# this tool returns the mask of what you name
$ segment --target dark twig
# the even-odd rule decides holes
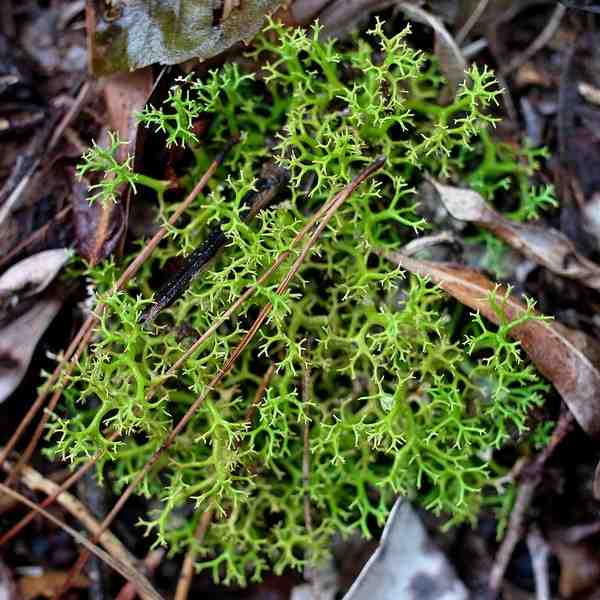
[[[160,312],[169,306],[182,295],[192,282],[210,263],[225,245],[227,241],[227,237],[223,229],[224,222],[220,222],[210,232],[203,242],[187,257],[183,266],[156,294],[154,305],[142,316],[141,322],[152,322]],[[283,187],[289,180],[289,171],[274,164],[268,164],[263,176],[255,184],[256,189],[250,192],[242,199],[240,217],[243,223],[251,221],[257,213],[271,205]]]
[[[485,11],[489,3],[489,0],[479,0],[479,2],[459,32],[456,34],[455,39],[457,45],[461,46],[474,26],[479,20]]]
[[[132,494],[147,474],[154,466],[165,451],[169,449],[179,434],[184,431],[187,425],[203,404],[209,394],[231,370],[239,358],[256,334],[273,309],[273,304],[269,302],[262,308],[257,317],[242,339],[232,352],[222,367],[191,405],[185,414],[169,433],[162,444],[150,457],[124,491],[107,516],[101,524],[101,532],[107,529]],[[326,210],[321,211],[322,217],[317,225],[311,223],[303,228],[296,237],[302,238],[310,232],[312,232],[306,243],[277,288],[276,295],[282,295],[287,290],[291,281],[297,273],[305,259],[337,210],[354,191],[359,185],[384,165],[385,161],[384,157],[379,157],[369,165],[325,205]],[[86,549],[80,555],[65,581],[62,590],[55,597],[60,598],[69,588],[72,582],[79,574],[89,557],[89,553]]]
[[[537,487],[541,480],[545,464],[565,437],[573,430],[575,421],[570,412],[564,412],[560,419],[547,446],[521,470],[521,481],[519,485],[517,498],[510,517],[506,535],[497,553],[490,575],[488,586],[490,598],[496,598],[498,594],[511,557],[517,544],[522,537],[525,529],[525,519],[527,511],[533,499]]]

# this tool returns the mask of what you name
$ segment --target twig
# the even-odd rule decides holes
[[[542,478],[542,473],[546,463],[563,439],[572,431],[575,422],[574,418],[570,412],[564,412],[560,419],[547,446],[532,460],[521,471],[522,478],[519,487],[516,501],[510,516],[507,533],[496,555],[489,579],[488,586],[489,593],[491,598],[497,597],[503,579],[511,557],[516,546],[523,534],[526,513],[533,499],[536,489]]]
[[[561,4],[557,4],[555,9],[552,14],[551,18],[535,40],[530,45],[530,46],[513,59],[508,65],[501,69],[501,74],[506,75],[514,72],[529,60],[549,42],[556,32],[567,9]]]
[[[95,464],[107,451],[104,450],[99,452],[62,483],[53,489],[45,500],[41,502],[40,507],[45,508],[50,505],[55,501],[67,490],[78,482]],[[32,510],[9,530],[0,537],[0,547],[9,541],[34,519],[36,515],[36,511]],[[110,441],[114,441],[119,437],[117,433],[113,433],[109,438]]]
[[[99,548],[82,535],[47,511],[42,509],[29,499],[0,482],[0,491],[26,505],[42,515],[47,519],[68,533],[79,543],[85,547],[87,551],[96,555],[124,577],[135,585],[144,600],[164,600],[155,590],[145,576],[138,572],[130,564],[123,562],[120,558],[115,558],[100,548]]]
[[[90,340],[93,328],[100,319],[107,304],[100,303],[96,309],[96,313],[90,314],[69,346],[63,357],[43,387],[35,401],[0,454],[0,464],[4,461],[12,450],[31,421],[43,405],[52,387],[63,372],[68,376]],[[169,220],[167,225],[162,226],[124,272],[110,291],[109,296],[122,289],[137,272],[168,232],[169,227],[173,225],[201,191],[223,161],[226,154],[233,144],[237,143],[237,139],[231,139],[213,161],[192,191],[178,207]],[[15,469],[14,474],[18,472],[20,465],[26,463],[35,449],[50,415],[58,402],[62,393],[62,386],[58,386],[48,405],[48,410],[42,417],[34,435],[21,459]]]
[[[73,103],[58,124],[49,141],[46,152],[52,151],[69,125],[76,119],[85,103],[92,88],[91,83],[87,81],[82,85],[80,90]]]
[[[310,536],[313,531],[313,526],[310,497],[310,424],[307,418],[304,424],[303,431],[303,452],[302,471],[303,493],[303,504],[305,526]],[[308,364],[304,362],[303,369],[302,396],[304,409],[307,414],[309,409],[311,396],[311,379],[310,370]],[[314,569],[310,568],[311,573],[310,580],[312,590],[313,600],[321,600],[322,595],[318,580],[314,573]]]
[[[57,499],[59,504],[82,524],[90,533],[95,534],[99,531],[100,527],[98,520],[92,516],[83,503],[71,494],[64,492]],[[31,490],[51,495],[57,492],[60,486],[54,482],[44,477],[37,470],[25,465],[18,479]],[[97,541],[109,552],[124,562],[134,563],[136,560],[116,537],[109,531],[104,531]],[[2,470],[9,472],[15,467],[7,461],[2,464]]]
[[[212,520],[213,513],[213,509],[209,509],[202,514],[194,534],[194,539],[185,556],[179,580],[177,586],[174,600],[187,600],[192,580],[194,567],[198,548],[203,542],[207,530]]]
[[[100,528],[108,528],[125,503],[146,475],[153,467],[164,452],[168,450],[178,435],[182,432],[204,402],[209,393],[216,387],[233,367],[240,356],[256,334],[273,309],[273,304],[269,302],[262,308],[257,317],[242,339],[232,352],[222,367],[195,400],[184,415],[167,436],[161,446],[154,452],[122,494],[102,523]],[[328,207],[319,223],[314,229],[298,256],[276,290],[276,295],[282,295],[287,289],[291,281],[298,271],[304,260],[331,219],[336,211],[362,182],[382,167],[385,161],[384,157],[378,157],[326,204]],[[62,589],[59,593],[58,598],[69,589],[70,582],[78,576],[89,556],[89,552],[83,551],[66,579]]]
[[[248,407],[244,416],[244,423],[248,424],[248,426],[251,426],[258,407],[263,399],[271,380],[275,370],[275,364],[271,363],[261,380],[254,397],[253,401],[249,407]]]
[[[227,237],[223,229],[225,222],[221,220],[211,231],[205,239],[186,259],[182,268],[156,293],[155,302],[149,310],[142,315],[141,322],[152,322],[161,311],[169,307],[182,295],[192,282],[210,263],[225,245],[227,241]],[[246,223],[252,220],[256,214],[272,204],[280,190],[289,180],[290,175],[288,170],[271,164],[264,176],[256,182],[255,189],[246,194],[242,200],[240,216],[241,221]]]
[[[163,559],[167,551],[163,548],[159,548],[149,552],[143,562],[145,573],[148,575],[152,575]],[[137,590],[134,584],[127,582],[120,591],[115,600],[134,600],[137,594]]]
[[[474,26],[479,20],[489,4],[489,0],[479,0],[479,2],[475,9],[470,16],[458,33],[456,34],[455,39],[457,45],[461,46],[470,32]]]
[[[536,600],[551,600],[548,566],[548,560],[550,551],[548,545],[541,534],[538,528],[534,526],[529,533],[526,540],[531,559],[534,574],[536,595]]]

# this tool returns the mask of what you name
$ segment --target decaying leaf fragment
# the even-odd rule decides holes
[[[227,49],[240,40],[248,40],[256,34],[262,25],[266,16],[281,4],[283,0],[108,0],[88,0],[86,8],[90,67],[95,74],[105,74],[125,70],[132,70],[155,63],[174,64],[193,58],[206,59],[214,56]]]
[[[343,600],[457,600],[465,600],[469,597],[466,588],[458,578],[444,555],[428,538],[427,533],[416,512],[405,499],[399,498],[393,507],[383,532],[380,545],[369,560]]]
[[[582,428],[592,437],[600,437],[600,372],[580,343],[581,336],[559,323],[536,319],[531,319],[511,329],[511,335],[520,341],[526,353],[537,368],[555,387]],[[499,316],[489,302],[490,292],[495,291],[507,299],[501,304],[507,318],[513,321],[524,314],[527,308],[510,294],[507,289],[495,284],[475,270],[450,263],[437,263],[410,258],[400,253],[383,253],[386,258],[403,268],[427,278],[462,303],[475,310],[494,323],[499,324]]]
[[[438,192],[442,202],[453,218],[474,223],[490,231],[530,259],[540,265],[559,275],[576,280],[590,288],[600,290],[600,266],[580,255],[570,240],[558,230],[527,223],[521,223],[509,220],[491,208],[477,191],[444,185],[430,179],[430,181]]]

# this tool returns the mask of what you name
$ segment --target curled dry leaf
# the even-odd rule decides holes
[[[76,236],[76,250],[92,267],[111,254],[119,244],[125,225],[125,217],[123,207],[120,202],[116,204],[96,202],[90,204],[87,198],[88,185],[83,182],[74,182],[72,199],[73,205],[73,219]]]
[[[427,533],[416,512],[405,499],[400,498],[396,502],[391,512],[383,532],[380,545],[371,557],[346,595],[343,600],[457,600],[467,600],[468,593],[463,583],[459,580],[445,556],[428,538]]]
[[[66,248],[61,248],[39,252],[15,264],[0,276],[0,303],[5,298],[12,296],[28,297],[36,294],[44,290],[55,277],[68,260],[70,253]]]
[[[92,267],[112,253],[118,247],[127,225],[127,211],[121,202],[109,205],[101,203],[90,204],[87,200],[87,184],[80,182],[73,185],[73,218],[76,236],[76,246],[79,253]],[[105,79],[104,93],[108,114],[109,129],[118,133],[119,138],[128,142],[118,148],[116,158],[120,161],[126,160],[129,153],[133,153],[136,146],[138,126],[135,116],[144,106],[152,90],[153,80],[151,68],[146,68],[130,73],[116,73]],[[104,131],[103,140],[107,137],[108,132]],[[126,190],[124,194],[130,194],[131,190]],[[129,205],[129,199],[124,205]]]
[[[511,329],[511,335],[520,341],[526,353],[537,368],[556,388],[580,426],[592,437],[600,437],[600,372],[580,344],[581,333],[576,334],[560,323],[537,319],[531,319]],[[429,279],[463,304],[477,311],[494,323],[499,323],[499,316],[490,303],[490,292],[496,290],[507,299],[501,303],[507,319],[515,320],[524,314],[527,308],[510,294],[507,289],[495,284],[475,270],[449,263],[437,263],[417,260],[398,253],[381,253],[389,260],[403,268]]]
[[[34,351],[40,338],[56,315],[61,306],[61,300],[55,297],[49,297],[37,301],[30,309],[19,317],[0,329],[0,402],[4,401],[10,396],[20,383],[28,369]]]
[[[281,0],[180,0],[113,0],[109,2],[90,0],[86,5],[90,65],[93,72],[103,74],[137,69],[154,63],[173,64],[180,63],[191,58],[208,59],[226,50],[238,41],[250,39],[258,32],[267,14],[273,11],[281,4]]]
[[[448,212],[456,219],[474,223],[490,231],[530,259],[559,275],[573,279],[590,288],[600,290],[600,266],[579,254],[570,240],[558,230],[531,224],[518,223],[507,219],[489,207],[481,195],[472,190],[443,185],[430,179]]]

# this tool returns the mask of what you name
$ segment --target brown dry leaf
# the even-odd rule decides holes
[[[537,368],[555,387],[582,428],[592,437],[600,437],[600,373],[586,353],[578,344],[579,337],[560,323],[532,319],[511,329],[511,334],[520,341],[526,353]],[[401,253],[382,253],[386,258],[403,268],[427,278],[465,305],[481,313],[485,317],[498,325],[499,319],[489,302],[489,294],[496,289],[501,296],[507,295],[502,305],[506,318],[513,320],[523,315],[526,309],[524,305],[512,296],[508,295],[508,290],[502,286],[498,286],[475,270],[449,263],[436,263],[409,258]]]
[[[558,230],[531,224],[518,223],[507,219],[489,207],[481,195],[472,190],[443,185],[430,179],[450,215],[457,219],[474,223],[494,233],[512,247],[533,261],[559,275],[573,279],[590,288],[600,290],[600,266],[579,254],[570,240]]]
[[[67,578],[68,572],[56,570],[46,570],[40,576],[29,575],[21,577],[18,582],[18,587],[21,594],[22,600],[34,600],[41,597],[51,599],[61,590],[64,583]],[[73,581],[71,585],[76,588],[83,589],[89,586],[88,578],[82,575],[78,575]]]
[[[83,182],[74,182],[72,198],[73,208],[73,220],[76,236],[75,242],[78,253],[92,266],[111,254],[118,245],[125,226],[125,220],[124,211],[121,203],[113,204],[108,204],[97,202],[90,204],[87,198],[88,185]]]
[[[108,3],[101,0],[87,0],[86,13],[90,67],[97,75],[137,69],[154,63],[177,64],[192,58],[208,59],[226,50],[237,42],[251,39],[261,27],[267,14],[271,13],[281,4],[282,0],[186,0],[112,0]]]
[[[76,236],[76,246],[79,253],[92,267],[110,254],[117,248],[126,227],[127,213],[121,202],[109,205],[101,203],[90,204],[87,200],[87,184],[75,183],[73,189],[73,219]],[[120,73],[112,75],[105,80],[104,91],[110,129],[117,132],[121,140],[127,140],[128,144],[121,145],[117,152],[117,160],[124,161],[129,153],[133,153],[136,143],[138,127],[135,117],[142,109],[153,88],[152,68],[144,68],[132,73]]]

